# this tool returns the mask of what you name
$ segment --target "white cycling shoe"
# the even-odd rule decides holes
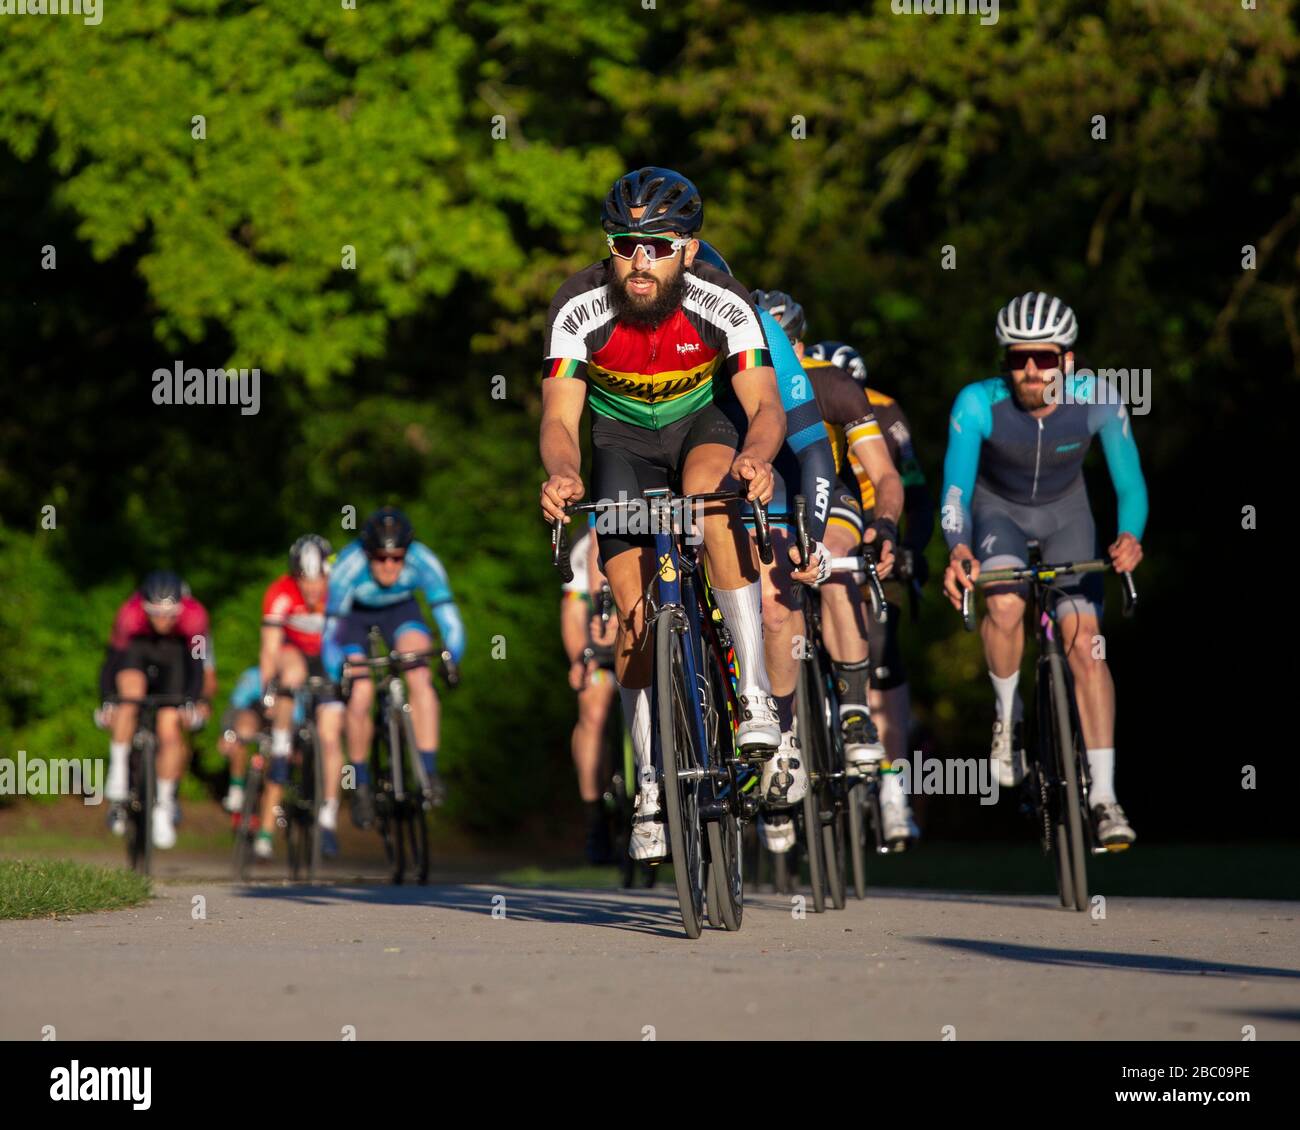
[[[666,827],[660,816],[660,787],[658,783],[642,784],[634,803],[633,825],[629,846],[629,855],[635,860],[643,862],[657,862],[666,859],[669,854],[666,835]]]
[[[230,785],[222,803],[223,809],[229,813],[238,813],[242,811],[245,798],[245,792],[242,786]]]
[[[782,736],[775,702],[771,695],[757,688],[750,688],[739,697],[740,717],[737,734],[737,746],[745,757],[756,759],[767,758],[779,749],[782,742]]]
[[[772,807],[785,807],[801,802],[808,791],[809,783],[798,741],[790,731],[781,736],[780,744],[775,755],[763,763],[760,785],[760,793],[764,801]]]
[[[760,816],[758,823],[758,834],[760,842],[765,849],[774,854],[784,854],[790,851],[796,841],[794,819],[787,813],[772,813]]]
[[[856,774],[865,773],[872,765],[878,765],[886,758],[886,752],[875,725],[867,710],[857,707],[842,710],[840,720],[848,772]]]
[[[254,841],[254,854],[258,860],[269,861],[273,859],[274,855],[274,842],[272,838],[263,836],[259,834]]]
[[[152,837],[154,846],[164,851],[174,847],[177,839],[175,825],[175,818],[172,806],[156,803],[152,811]]]
[[[1022,723],[1018,721],[1008,725],[998,719],[993,725],[991,757],[998,779],[1000,787],[1009,788],[1018,785],[1024,778],[1026,772],[1025,755],[1021,734]]]

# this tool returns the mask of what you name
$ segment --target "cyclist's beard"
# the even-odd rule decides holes
[[[611,304],[619,322],[637,326],[650,327],[658,325],[680,308],[686,293],[685,273],[678,255],[677,270],[670,278],[658,272],[632,272],[627,278],[653,278],[657,284],[654,297],[645,299],[629,294],[626,288],[627,279],[620,280],[610,271],[610,286]]]
[[[1039,373],[1040,384],[1028,384],[1026,379],[1016,380],[1012,378],[1016,400],[1023,410],[1032,411],[1045,407],[1046,403],[1046,395],[1057,376],[1055,372]]]

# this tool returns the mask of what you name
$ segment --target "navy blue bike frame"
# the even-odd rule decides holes
[[[706,737],[699,689],[703,684],[699,667],[703,637],[695,588],[696,578],[683,582],[682,564],[673,530],[670,506],[663,506],[659,514],[669,513],[668,529],[664,530],[662,521],[654,522],[655,552],[658,565],[656,617],[676,614],[676,609],[684,609],[687,625],[685,653],[685,662],[688,687],[695,689],[691,696],[690,715],[699,749],[703,755],[703,763],[692,767],[704,769],[707,776],[714,767],[711,763],[712,753]],[[654,713],[652,755],[662,773],[664,769],[664,751],[661,747],[658,694],[671,693],[671,688],[661,687],[653,679],[654,695],[652,706]]]

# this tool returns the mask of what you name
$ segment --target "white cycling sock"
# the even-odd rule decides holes
[[[755,689],[770,696],[771,688],[765,661],[761,605],[761,583],[756,581],[736,590],[721,590],[716,587],[711,591],[732,637],[739,667],[740,680],[744,693]]]
[[[650,688],[631,688],[619,686],[627,731],[631,737],[639,781],[645,783],[647,779],[653,784],[652,748],[650,714]]]
[[[157,804],[170,808],[174,806],[177,789],[177,780],[171,780],[157,779]]]
[[[333,831],[337,830],[337,814],[340,802],[336,799],[324,801],[319,811],[318,819],[322,828]]]
[[[271,752],[273,757],[286,757],[290,755],[292,747],[291,732],[288,728],[273,728],[271,732]]]
[[[999,721],[1020,721],[1023,717],[1023,705],[1018,694],[1019,671],[1010,676],[1000,677],[990,672],[990,677],[995,690],[996,700],[996,715]]]
[[[1089,790],[1089,805],[1116,802],[1113,778],[1114,772],[1115,748],[1090,749],[1086,751],[1091,782]]]
[[[126,799],[128,788],[128,768],[129,742],[110,742],[109,751],[109,765],[106,786],[107,799],[111,802],[118,802]]]

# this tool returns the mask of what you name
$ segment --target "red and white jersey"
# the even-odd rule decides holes
[[[283,628],[287,641],[307,656],[320,655],[325,621],[325,604],[323,598],[317,607],[307,605],[295,578],[285,573],[268,587],[263,602],[263,625]]]

